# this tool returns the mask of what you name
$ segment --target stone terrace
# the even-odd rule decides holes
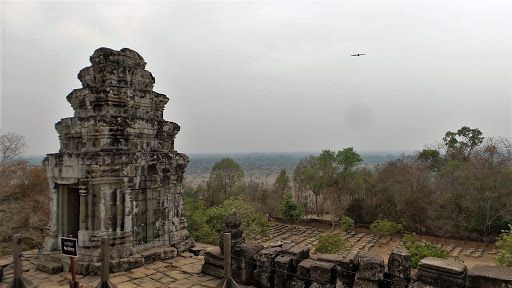
[[[174,258],[145,265],[141,267],[129,271],[110,274],[110,281],[119,288],[151,287],[204,288],[214,287],[223,280],[201,273],[201,267],[204,263],[203,256],[196,256],[191,253],[183,253]],[[63,287],[69,287],[69,282],[72,276],[69,272],[50,275],[35,269],[35,256],[23,256],[23,276],[34,283],[40,288],[50,287],[54,288]],[[97,286],[100,281],[100,276],[89,276],[77,275],[77,279],[84,288],[93,288]],[[0,288],[4,288],[8,287],[12,279],[12,266],[10,265],[4,269],[4,279],[0,284]],[[0,258],[0,263],[8,263],[12,262],[12,256]],[[38,253],[34,250],[32,251],[23,251],[26,255]],[[240,285],[240,287],[253,287],[251,286],[246,286]]]

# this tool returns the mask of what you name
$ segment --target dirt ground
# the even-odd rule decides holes
[[[457,247],[461,247],[462,250],[458,257],[469,269],[475,265],[479,264],[495,266],[494,255],[488,254],[488,252],[496,249],[495,245],[489,245],[485,247],[484,243],[469,241],[464,241],[428,236],[417,236],[418,241],[424,240],[436,244],[441,244],[443,248],[453,243]],[[394,236],[391,241],[386,244],[376,245],[369,251],[375,252],[382,256],[387,264],[389,256],[388,252],[393,248],[400,245],[401,237]],[[463,254],[471,248],[475,248],[473,250],[484,249],[484,253],[479,257],[467,256]],[[457,260],[457,257],[450,256],[449,259]],[[371,231],[365,229],[367,233],[371,233]]]

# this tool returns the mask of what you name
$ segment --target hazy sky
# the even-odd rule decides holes
[[[337,150],[351,146],[358,150],[417,150],[441,140],[445,132],[465,125],[483,130],[485,136],[511,137],[512,49],[512,0],[476,0],[316,1],[18,1],[1,0],[1,132],[13,131],[26,136],[29,154],[53,153],[59,150],[58,137],[53,125],[62,118],[73,116],[73,111],[65,98],[72,90],[82,87],[76,76],[80,69],[90,65],[89,58],[97,47],[108,47],[118,50],[127,47],[139,52],[147,63],[146,69],[157,79],[154,90],[170,97],[163,117],[182,126],[175,143],[179,152],[268,152]],[[351,57],[350,53],[367,53],[366,57]]]

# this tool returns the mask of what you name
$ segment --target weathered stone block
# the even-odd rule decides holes
[[[184,240],[178,243],[173,245],[177,250],[178,254],[189,251],[189,249],[193,246],[193,242],[194,243],[192,239],[186,239],[188,240]]]
[[[458,276],[444,272],[428,269],[418,269],[417,278],[422,282],[442,287],[463,287],[465,282],[465,276],[463,275]]]
[[[385,278],[381,286],[383,287],[396,288],[406,288],[409,286],[409,282],[408,279],[406,279],[398,277],[391,275],[388,273],[386,273],[384,278]]]
[[[254,259],[254,255],[263,250],[263,245],[255,243],[244,243],[233,248],[232,267],[233,278],[238,284],[248,285],[253,282],[253,278],[254,272],[257,268],[256,264],[256,260]]]
[[[465,264],[453,260],[431,257],[427,257],[420,260],[418,267],[418,271],[423,268],[426,268],[437,271],[445,272],[449,274],[458,275],[462,275],[466,273],[467,268]]]
[[[426,257],[420,261],[416,275],[417,279],[424,283],[430,284],[442,287],[450,287],[455,288],[464,286],[466,275],[466,265],[452,260],[430,257]]]
[[[390,275],[398,277],[405,279],[410,279],[411,267],[411,256],[409,252],[406,248],[402,247],[394,247],[391,251],[388,261],[388,271]]]
[[[444,286],[438,286],[426,283],[418,280],[413,282],[409,285],[409,288],[444,288]]]
[[[100,275],[100,273],[101,263],[97,263],[83,262],[77,261],[76,264],[76,268],[77,274],[86,275]],[[64,271],[69,271],[69,265],[63,264],[63,267]]]
[[[310,286],[310,288],[330,288],[334,285],[330,284],[320,283],[316,282],[312,282]]]
[[[135,268],[143,266],[145,264],[144,259],[143,257],[131,257],[129,258],[119,259],[110,261],[110,271],[111,273],[115,273],[123,271],[127,271]],[[96,275],[98,274],[93,274]]]
[[[359,279],[378,281],[383,279],[383,275],[385,271],[385,266],[383,258],[379,254],[372,252],[368,252],[363,254],[359,255],[358,261],[359,269],[356,275],[356,280]]]
[[[216,265],[213,265],[209,263],[204,263],[201,268],[201,272],[205,274],[213,276],[219,278],[223,278],[224,276],[224,272],[223,267],[220,267]]]
[[[63,265],[60,263],[51,262],[47,261],[36,261],[35,263],[36,269],[44,272],[48,274],[57,274],[63,271]]]
[[[274,276],[275,272],[274,267],[274,259],[278,256],[281,251],[281,247],[272,247],[274,248],[265,249],[254,255],[254,257],[257,262],[257,268],[254,273],[254,283],[256,287],[269,288],[273,286],[274,282]]]
[[[302,280],[296,277],[293,277],[288,283],[288,288],[304,288],[309,287],[309,282],[305,280]]]
[[[478,264],[469,269],[468,275],[467,288],[477,288],[481,287],[492,288],[512,288],[512,268],[508,267],[500,266],[492,266]]]
[[[181,242],[189,239],[190,237],[190,235],[188,231],[186,230],[181,230],[174,232],[170,233],[170,239],[169,243],[172,247],[173,246],[180,243]]]
[[[286,250],[284,246],[283,248],[283,252],[287,254],[289,254],[295,257],[296,258],[302,259],[306,259],[310,257],[310,252],[311,248],[306,246],[299,245],[295,245],[291,247],[287,249]]]
[[[273,287],[274,281],[274,273],[270,272],[264,272],[260,270],[257,269],[254,274],[254,276],[253,281],[256,287],[267,288]]]
[[[294,258],[290,255],[281,255],[276,258],[274,262],[276,271],[274,279],[274,287],[285,287],[287,282],[292,276],[296,271],[296,267],[294,267],[293,262]]]
[[[336,263],[340,263],[343,261],[344,257],[343,255],[331,254],[325,254],[317,253],[319,254],[314,254],[310,256],[310,259],[327,262]]]
[[[374,280],[370,280],[359,278],[357,274],[353,288],[378,288],[379,286],[379,281]]]
[[[343,259],[340,261],[335,262],[336,272],[336,278],[344,285],[348,287],[352,287],[355,280],[356,273],[357,267],[357,258],[358,252],[354,251],[347,251],[341,255]]]
[[[312,281],[317,281],[323,283],[330,283],[334,284],[335,282],[335,263],[333,262],[327,262],[315,260],[312,264],[311,262],[310,269],[311,277]]]
[[[299,277],[299,279],[310,279],[311,277],[311,263],[312,265],[315,261],[316,260],[309,259],[305,259],[298,264],[297,269],[297,274]]]
[[[224,257],[222,253],[221,255],[220,248],[216,246],[207,249],[205,254],[205,258],[204,259],[205,263],[210,263],[210,264],[218,266],[223,267],[224,263]]]
[[[255,253],[254,257],[257,262],[258,270],[260,270],[266,272],[270,272],[273,270],[274,266],[274,261],[277,256],[279,256],[281,249],[280,247],[273,247],[275,248],[270,248],[262,250],[256,254]]]
[[[176,257],[177,253],[177,249],[173,247],[161,246],[163,247],[159,247],[146,250],[140,252],[140,255],[146,265],[154,262],[157,261],[169,259]],[[133,258],[135,257],[130,257]]]

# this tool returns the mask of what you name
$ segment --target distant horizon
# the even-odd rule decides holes
[[[326,148],[319,151],[285,151],[263,152],[190,152],[176,151],[182,153],[189,155],[240,155],[263,154],[320,154],[322,150],[327,150],[329,149],[334,151],[343,150],[339,149]],[[362,154],[398,154],[418,152],[425,148],[415,150],[388,150],[390,149],[382,150],[360,150],[354,149],[357,153]],[[53,153],[39,154],[23,154],[22,157],[38,157],[45,156],[49,154],[56,154],[60,152],[51,152]]]
[[[306,156],[311,155],[319,155],[321,151],[306,151],[302,152],[235,152],[217,153],[195,152],[190,153],[186,152],[179,152],[185,154],[189,156],[212,157],[212,158],[225,156],[230,157],[236,156],[267,155],[302,155]],[[354,150],[362,156],[369,155],[373,156],[378,155],[388,156],[386,155],[399,156],[403,154],[406,156],[412,155],[420,150],[360,150],[362,151]],[[22,159],[26,160],[33,164],[38,164],[43,160],[46,155],[56,153],[50,153],[46,154],[26,154],[22,155]]]

